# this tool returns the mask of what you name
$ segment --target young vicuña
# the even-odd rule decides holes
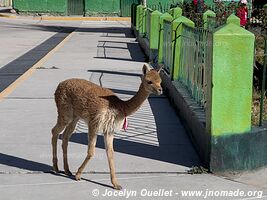
[[[132,114],[139,109],[142,104],[148,97],[151,93],[159,95],[162,94],[161,80],[160,75],[160,70],[150,69],[146,63],[143,67],[143,73],[142,80],[138,92],[131,99],[124,101],[120,99],[110,90],[99,86],[89,81],[80,79],[69,79],[64,81],[59,84],[55,92],[55,100],[57,107],[58,115],[57,122],[52,131],[53,168],[57,172],[59,171],[58,167],[57,150],[57,142],[59,134],[64,130],[62,140],[63,157],[64,165],[64,170],[67,175],[72,175],[69,169],[67,155],[68,141],[72,134],[79,119],[84,120],[88,126],[88,148],[87,155],[81,166],[79,168],[75,176],[76,180],[81,180],[81,174],[90,159],[91,159],[95,152],[95,148],[98,132],[103,132],[106,151],[110,171],[111,181],[115,189],[121,189],[121,186],[119,185],[115,175],[115,169],[113,157],[113,139],[115,130],[120,129],[121,128],[126,117]]]

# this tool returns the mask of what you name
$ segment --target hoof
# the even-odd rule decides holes
[[[75,176],[76,181],[80,181],[81,179],[81,173],[77,172]]]
[[[65,170],[65,174],[68,176],[72,176],[72,174],[69,170]]]
[[[114,189],[119,190],[121,190],[123,188],[119,185],[114,185]]]
[[[57,173],[59,173],[60,172],[57,165],[54,165],[53,167],[53,171]]]

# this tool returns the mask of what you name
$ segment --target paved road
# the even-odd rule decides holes
[[[0,103],[0,128],[0,189],[1,199],[90,199],[99,193],[99,199],[108,199],[104,196],[106,189],[114,200],[117,194],[110,187],[108,164],[106,159],[102,136],[99,135],[97,145],[96,154],[85,170],[82,181],[78,182],[61,174],[51,174],[51,135],[50,131],[56,120],[56,109],[53,97],[54,90],[59,82],[68,78],[77,77],[86,79],[102,85],[112,89],[121,99],[128,99],[137,92],[140,82],[141,69],[145,59],[143,53],[132,36],[127,22],[87,22],[64,22],[65,28],[76,27],[74,31],[63,45],[47,57],[46,61],[26,80],[17,86],[15,90]],[[116,169],[120,183],[124,189],[121,199],[125,199],[128,191],[132,199],[200,199],[195,197],[182,197],[181,190],[197,190],[205,192],[215,190],[220,191],[241,190],[245,192],[258,190],[267,192],[266,188],[235,182],[208,174],[190,175],[186,172],[193,166],[200,166],[201,162],[180,121],[172,107],[165,96],[156,97],[152,95],[144,104],[139,111],[129,118],[129,130],[125,132],[117,132],[114,145]],[[0,23],[18,24],[28,37],[32,49],[63,29],[57,26],[62,26],[62,22],[38,22],[41,29],[35,30],[34,22],[27,21],[22,23],[17,20],[5,21]],[[86,127],[83,123],[79,122],[69,145],[69,156],[70,170],[75,172],[85,157],[87,148]],[[147,190],[156,192],[165,189],[165,196],[143,197]],[[26,53],[30,48],[21,48],[20,53]],[[61,148],[59,148],[59,159],[62,160]],[[18,54],[13,50],[13,59]],[[217,199],[234,199],[222,197],[215,198]],[[12,44],[15,48],[19,40]],[[62,170],[62,161],[58,164]],[[213,195],[206,199],[215,199]],[[6,33],[3,37],[10,37]],[[36,39],[33,34],[39,35]],[[5,45],[7,49],[11,46]]]

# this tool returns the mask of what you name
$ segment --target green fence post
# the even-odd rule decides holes
[[[143,6],[142,11],[142,21],[141,19],[142,23],[142,32],[141,36],[144,37],[146,33],[146,23],[147,19],[146,21],[147,16],[146,18],[147,14],[147,8]]]
[[[169,13],[171,14],[174,19],[178,18],[178,17],[182,16],[182,9],[180,7],[177,7],[170,9]]]
[[[211,162],[210,166],[212,171],[218,171],[230,169],[239,169],[248,167],[253,163],[246,157],[252,149],[247,149],[246,142],[246,139],[239,136],[246,136],[251,130],[251,115],[252,93],[253,65],[255,35],[239,26],[235,17],[231,16],[227,19],[227,24],[213,34],[213,55],[212,78],[212,85],[211,112]]]
[[[182,27],[183,29],[182,23],[183,23],[191,27],[193,27],[195,26],[194,22],[187,18],[183,16],[181,16],[173,21],[172,24],[172,32],[173,36],[172,37],[174,42],[172,47],[176,49],[172,51],[176,53],[173,56],[173,68],[171,72],[172,76],[171,76],[173,80],[178,80],[179,74],[179,68],[181,52],[181,41]]]
[[[140,17],[142,9],[142,5],[138,5],[136,11],[136,31],[139,31],[140,29],[141,18]]]
[[[144,28],[146,24],[145,23],[145,19],[144,19],[146,15],[145,12],[145,7],[143,5],[139,5],[137,6],[136,21],[136,29],[140,35],[142,35],[146,32],[144,32],[145,29]]]
[[[138,4],[135,4],[135,3],[131,5],[131,22],[132,28],[136,28],[136,18],[137,8]]]
[[[237,25],[240,26],[240,18],[233,14],[231,14],[227,19],[226,25],[227,24],[228,24],[232,23]]]
[[[158,51],[159,44],[159,40],[160,22],[160,17],[162,14],[162,13],[156,10],[157,11],[153,11],[151,15],[151,19],[150,34],[149,38],[150,38],[149,42],[150,54],[150,60],[154,60],[157,55]]]
[[[159,27],[160,25],[159,35],[159,39],[158,52],[159,50],[158,55],[158,63],[162,63],[162,59],[163,53],[162,55],[163,47],[163,24],[164,20],[169,20],[169,21],[173,20],[173,18],[169,13],[165,13],[161,15],[160,18],[159,23],[160,23]]]
[[[205,29],[207,29],[209,26],[208,22],[209,24],[208,17],[214,17],[215,18],[216,17],[216,13],[210,10],[208,10],[203,14],[204,28]]]

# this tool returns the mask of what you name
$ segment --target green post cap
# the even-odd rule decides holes
[[[163,21],[164,20],[172,20],[173,18],[169,13],[165,13],[161,15],[160,18],[160,22],[162,25]]]
[[[232,23],[237,25],[240,26],[240,18],[233,14],[231,14],[227,19],[227,24],[228,24]]]
[[[216,17],[216,13],[210,10],[206,10],[208,11],[204,12],[203,17],[204,22],[206,19],[207,21],[208,16],[212,17]]]
[[[174,19],[178,18],[178,17],[182,16],[182,12],[183,12],[181,8],[179,7],[174,7],[176,8],[172,8],[170,11],[170,13]]]

